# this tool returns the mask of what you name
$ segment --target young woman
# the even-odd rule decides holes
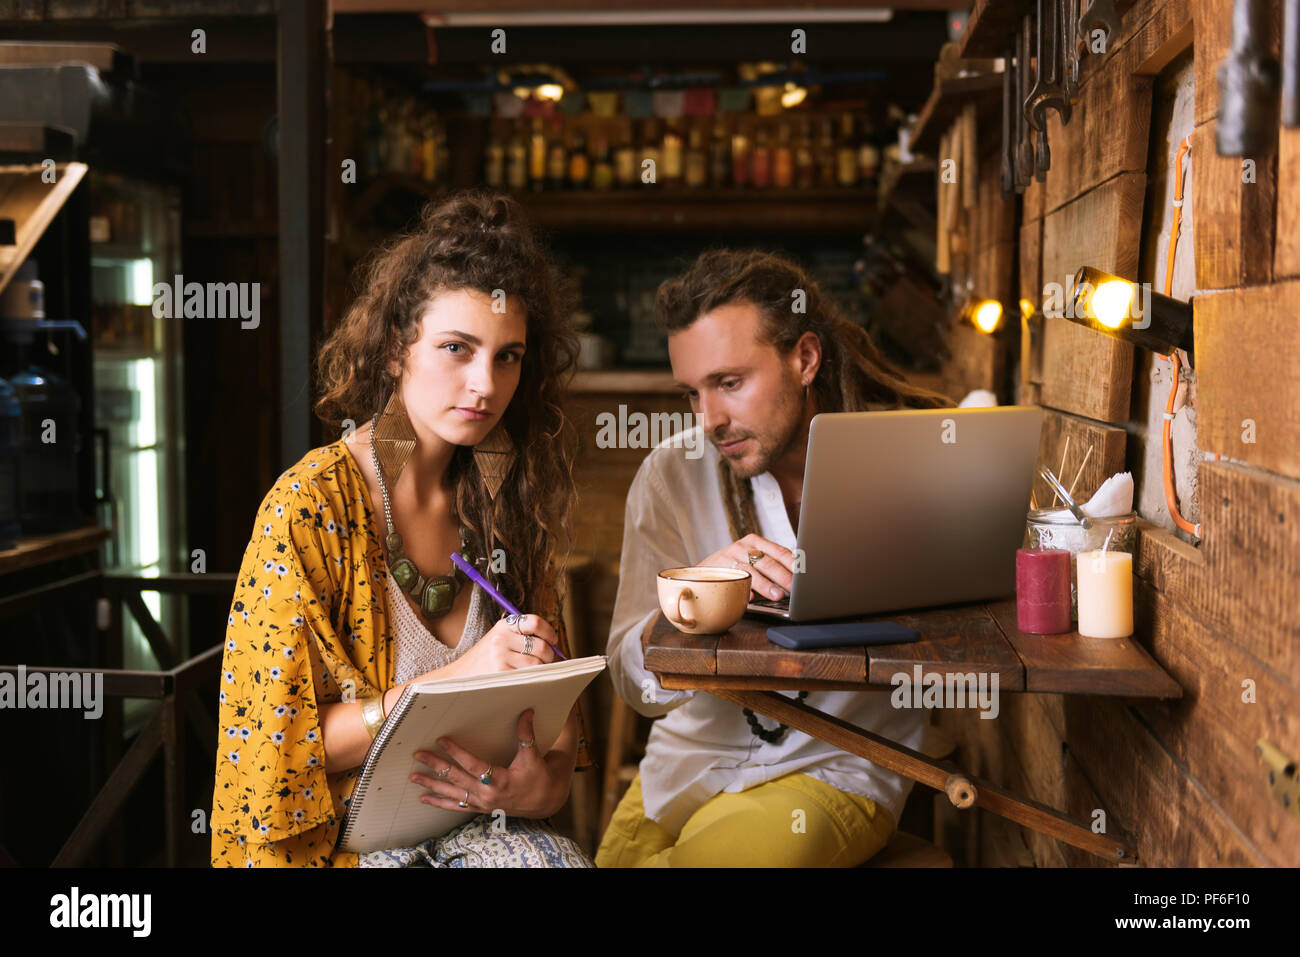
[[[552,645],[568,654],[561,621],[556,569],[572,494],[572,432],[559,407],[560,376],[574,364],[577,348],[562,283],[512,199],[474,191],[427,208],[417,229],[377,253],[366,268],[364,289],[319,354],[320,417],[344,428],[344,438],[310,452],[283,474],[262,503],[240,571],[230,616],[221,682],[220,737],[212,817],[214,866],[592,866],[583,853],[544,821],[565,803],[576,761],[588,764],[576,707],[553,749],[539,757],[528,711],[519,718],[517,755],[509,767],[492,767],[452,742],[445,745],[454,762],[421,753],[428,772],[414,776],[432,806],[481,812],[466,825],[421,845],[356,855],[336,849],[343,816],[369,743],[410,682],[518,668],[556,660]],[[480,571],[526,615],[514,621],[450,563],[450,553],[470,555]],[[494,832],[492,811],[506,813],[506,833]]]

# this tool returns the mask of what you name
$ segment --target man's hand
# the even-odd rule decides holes
[[[755,534],[750,534],[700,561],[697,565],[742,569],[751,573],[751,599],[754,594],[777,601],[790,592],[793,582],[794,553],[788,549]],[[751,551],[763,552],[763,557],[750,564],[749,559]]]

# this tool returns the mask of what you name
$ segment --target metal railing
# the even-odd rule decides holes
[[[185,796],[185,731],[187,725],[215,750],[217,739],[216,725],[195,694],[203,683],[219,677],[223,647],[220,642],[179,662],[177,651],[143,601],[142,592],[195,595],[234,595],[235,574],[172,574],[148,577],[93,571],[74,575],[0,600],[0,618],[23,613],[56,596],[65,601],[74,594],[107,603],[107,628],[99,647],[105,665],[122,661],[122,629],[124,609],[136,620],[160,666],[157,671],[86,667],[23,666],[24,673],[102,675],[105,712],[106,755],[110,763],[121,750],[123,698],[158,699],[159,706],[115,766],[53,861],[52,867],[84,865],[122,810],[160,749],[164,764],[166,863],[173,867],[181,863],[181,849],[190,829],[190,813]],[[0,672],[18,673],[18,666],[0,665]]]

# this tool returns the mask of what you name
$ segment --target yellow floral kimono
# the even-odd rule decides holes
[[[319,706],[330,703],[377,694],[394,685],[394,658],[386,604],[386,561],[363,475],[341,441],[312,451],[282,475],[264,499],[241,566],[230,613],[220,682],[219,737],[211,821],[213,866],[357,866],[357,854],[334,850],[359,767],[337,773],[326,772]],[[565,656],[570,655],[554,586],[528,604],[553,623]],[[580,714],[577,767],[591,767]]]

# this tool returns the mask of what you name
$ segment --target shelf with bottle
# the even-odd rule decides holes
[[[446,125],[435,111],[412,96],[396,93],[381,86],[373,86],[366,91],[359,130],[353,130],[361,147],[360,175],[373,178],[382,174],[400,174],[418,178],[429,185],[447,181],[450,157]]]
[[[484,186],[523,193],[631,190],[648,184],[667,190],[732,190],[749,192],[770,190],[859,189],[872,186],[878,177],[881,151],[875,137],[862,120],[849,112],[835,115],[802,112],[776,117],[742,114],[670,118],[585,115],[491,119],[481,165]]]

